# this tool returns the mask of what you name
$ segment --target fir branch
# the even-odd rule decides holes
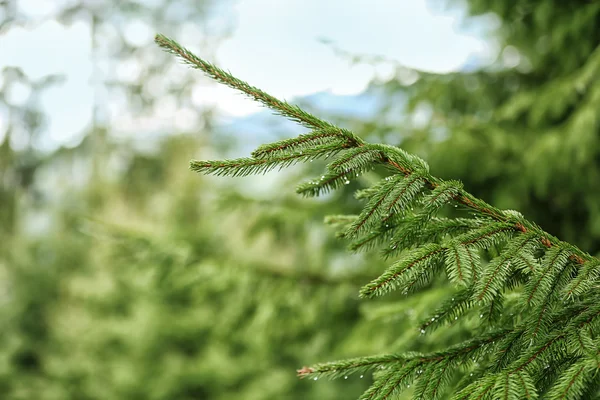
[[[498,372],[504,369],[519,356],[519,352],[521,351],[524,338],[523,334],[526,328],[523,327],[517,328],[504,337],[499,343],[492,364],[492,371]]]
[[[403,213],[415,200],[416,196],[420,194],[424,186],[424,179],[421,175],[413,173],[400,182],[400,184],[396,185],[385,199],[382,205],[385,215],[384,220],[388,219],[395,214]]]
[[[509,238],[511,234],[515,232],[516,228],[512,225],[507,223],[498,222],[488,224],[480,228],[466,233],[454,239],[452,242],[467,246],[471,246],[482,249],[488,249],[496,245],[501,243]]]
[[[312,129],[339,129],[342,134],[347,136],[349,145],[358,147],[365,145],[364,141],[348,131],[337,127],[310,114],[297,107],[278,99],[239,79],[210,63],[196,56],[173,40],[159,33],[155,38],[156,43],[168,52],[181,58],[184,63],[201,70],[210,77],[230,87],[239,90],[277,113]],[[428,171],[428,166],[423,160],[396,147],[384,145],[377,145],[386,153],[383,160],[407,176],[417,170]],[[466,193],[458,197],[458,201],[469,207],[500,220],[507,220],[499,211]],[[442,182],[432,178],[428,180],[428,186],[435,188]],[[197,162],[200,166],[203,162]],[[201,168],[198,172],[204,171]]]
[[[593,374],[597,373],[598,367],[597,363],[585,358],[574,363],[564,374],[563,373],[548,394],[548,399],[559,399],[563,400],[570,399],[576,400],[581,398],[586,387],[586,383],[589,381]]]
[[[346,228],[343,235],[354,240],[350,246],[356,250],[390,242],[383,251],[387,256],[400,254],[400,258],[378,278],[363,287],[360,292],[361,297],[374,297],[398,288],[406,293],[431,283],[440,268],[445,265],[449,281],[466,286],[435,313],[432,321],[421,325],[422,331],[456,319],[480,304],[487,319],[481,328],[493,327],[498,320],[509,321],[508,317],[499,318],[502,311],[518,312],[519,326],[494,332],[438,352],[423,355],[415,353],[362,358],[301,368],[299,376],[320,375],[335,377],[349,373],[378,368],[375,384],[362,396],[367,399],[386,399],[409,385],[409,380],[418,379],[415,394],[430,398],[438,398],[449,383],[451,374],[461,365],[469,367],[477,359],[498,364],[479,367],[481,372],[472,382],[463,379],[455,398],[536,398],[536,384],[547,389],[550,384],[541,382],[540,365],[576,365],[582,359],[598,362],[596,334],[600,332],[600,300],[596,294],[599,260],[547,233],[515,211],[498,209],[467,192],[459,182],[443,180],[432,176],[425,161],[394,146],[367,143],[352,133],[267,94],[196,56],[165,36],[157,35],[156,43],[214,79],[240,91],[274,111],[312,130],[298,137],[260,146],[249,158],[220,161],[192,161],[191,168],[197,172],[220,175],[240,176],[267,171],[337,154],[321,178],[299,186],[298,193],[316,196],[342,186],[379,163],[392,173],[376,185],[357,194],[368,201],[359,215],[336,221]],[[575,396],[590,383],[586,368],[572,367],[559,376],[553,393],[568,398]],[[473,219],[435,219],[435,213],[447,203],[472,211]],[[504,290],[512,290],[525,305],[520,307],[505,301]],[[572,305],[561,304],[560,293],[575,301]],[[490,262],[481,262],[479,252],[489,255]]]
[[[565,332],[559,332],[553,336],[548,340],[544,343],[539,345],[531,350],[525,353],[521,358],[522,359],[516,361],[515,365],[512,369],[512,374],[524,369],[532,363],[535,362],[546,352],[554,345],[558,342],[559,343],[565,339]]]
[[[541,268],[535,272],[526,290],[527,296],[527,303],[531,305],[535,305],[540,303],[544,299],[551,288],[551,284],[554,276],[564,268],[569,260],[570,255],[571,255],[568,249],[563,247],[554,247],[546,252]]]
[[[498,376],[495,387],[494,388],[493,395],[495,399],[504,400],[513,400],[534,399],[538,398],[537,392],[531,376],[526,372],[521,370],[513,373],[506,371]]]
[[[322,129],[337,129],[348,139],[346,147],[361,147],[367,145],[364,141],[349,131],[339,128],[308,113],[297,107],[276,98],[256,88],[198,57],[171,39],[159,34],[155,38],[156,43],[167,51],[179,57],[187,64],[202,71],[215,80],[240,91],[269,108],[280,114],[309,128],[317,130]],[[514,222],[515,228],[525,232],[532,230],[536,232],[545,245],[549,247],[559,244],[559,240],[547,234],[533,224],[527,221],[517,221],[514,215],[500,210],[475,197],[461,189],[454,197],[454,201],[474,211],[479,214],[500,222]],[[387,145],[371,145],[380,149],[383,163],[386,163],[406,176],[418,171],[425,176],[425,183],[428,188],[435,189],[446,182],[428,175],[429,167],[425,161],[396,147]],[[215,162],[194,161],[191,165],[193,169],[199,172],[211,172],[215,168]],[[593,258],[577,249],[576,262],[581,264]]]
[[[262,145],[255,150],[252,154],[252,158],[263,158],[284,155],[291,151],[300,151],[322,146],[329,145],[336,147],[345,147],[351,145],[351,140],[347,135],[343,134],[343,130],[336,127],[328,127],[315,130],[307,134],[303,134],[295,138],[287,139],[269,144]]]
[[[576,330],[572,330],[568,331],[567,344],[571,352],[575,355],[579,356],[583,356],[594,359],[598,360],[599,351],[600,347],[598,346],[597,339],[595,340],[593,339],[589,330],[583,330],[580,329]],[[598,362],[599,367],[600,366],[600,362]]]
[[[494,376],[486,376],[472,383],[457,393],[451,400],[463,400],[472,399],[481,400],[490,399],[491,392],[496,386],[496,381]]]
[[[350,243],[348,247],[350,251],[367,251],[378,245],[383,243],[389,240],[393,233],[399,226],[398,222],[385,220],[378,228],[365,235],[359,237]],[[345,230],[341,235],[345,237]]]
[[[385,211],[382,205],[387,197],[394,189],[397,185],[401,184],[403,178],[400,174],[380,181],[375,187],[376,193],[371,197],[357,219],[349,228],[346,233],[346,237],[354,237],[368,227],[367,222],[374,218],[382,219],[385,215]]]
[[[380,151],[371,145],[360,146],[349,150],[330,163],[327,168],[334,172],[338,172],[353,169],[355,170],[360,169],[369,169],[369,166],[375,162],[381,160],[382,155]]]
[[[460,196],[463,186],[461,182],[450,180],[439,184],[430,194],[423,199],[423,204],[426,212],[432,214],[440,208]]]
[[[385,400],[397,392],[409,387],[414,378],[414,373],[420,364],[417,360],[411,360],[403,365],[400,370],[390,369],[379,376],[371,387],[361,396],[359,400]]]
[[[299,162],[304,162],[332,155],[341,149],[334,145],[329,145],[292,153],[270,158],[241,158],[232,160],[212,161],[192,161],[190,167],[193,171],[206,174],[211,174],[219,176],[225,175],[234,177],[245,176],[253,174],[262,174],[270,171],[278,167],[280,170]]]
[[[543,283],[538,286],[539,287],[532,299],[531,292],[528,299],[531,299],[528,303],[535,306],[530,314],[530,328],[528,334],[535,336],[539,335],[541,330],[545,335],[551,327],[552,320],[548,313],[552,306],[559,300],[558,296],[560,289],[568,283],[570,276],[570,271],[567,263],[571,260],[567,258],[567,261],[560,267],[557,260],[553,260],[554,268],[558,269],[557,273],[548,274],[542,279]]]
[[[453,282],[460,283],[466,285],[468,281],[470,281],[472,272],[478,267],[474,265],[475,260],[468,247],[461,244],[450,244],[446,250],[445,258],[446,272],[449,278]]]
[[[598,284],[598,280],[600,277],[600,260],[594,260],[590,261],[586,261],[576,278],[571,281],[563,291],[563,295],[568,298],[571,298],[582,295],[593,287]]]
[[[452,236],[481,227],[484,221],[470,218],[431,218],[427,215],[422,214],[418,214],[414,216],[406,216],[401,220],[390,241],[390,246],[384,250],[384,256],[390,256],[403,249],[410,248],[414,246],[432,242],[439,242],[448,236]],[[470,253],[476,257],[476,251],[470,250]],[[476,260],[474,258],[471,263],[474,265]]]
[[[323,364],[319,364],[312,367],[304,367],[296,372],[301,378],[312,377],[317,378],[321,376],[333,377],[346,376],[352,373],[363,372],[374,369],[385,369],[390,371],[380,375],[371,388],[360,399],[386,399],[392,394],[416,379],[418,379],[417,391],[421,391],[426,398],[434,399],[441,395],[443,388],[449,384],[449,375],[456,366],[470,362],[480,356],[494,346],[495,342],[509,334],[512,330],[499,330],[480,337],[472,339],[451,347],[445,351],[426,354],[410,353],[399,355],[389,355],[370,357],[362,357]]]
[[[350,179],[357,177],[360,172],[352,169],[340,171],[335,172],[331,171],[324,174],[318,179],[306,182],[299,185],[296,189],[296,193],[309,197],[315,197],[327,193],[344,185],[348,185],[350,183]]]
[[[533,233],[529,233],[520,236],[511,241],[505,250],[488,265],[484,272],[484,276],[479,281],[476,286],[475,293],[477,301],[492,301],[497,294],[501,291],[512,270],[512,260],[517,256],[524,253],[528,253],[533,251],[537,236]]]
[[[453,371],[452,366],[454,366],[451,358],[447,358],[433,362],[432,365],[428,366],[426,375],[421,376],[415,389],[414,397],[418,399],[438,399],[443,393],[443,389],[448,385],[450,376]]]
[[[199,69],[207,75],[217,81],[242,92],[265,106],[274,110],[278,113],[311,129],[322,129],[335,128],[333,125],[318,118],[304,111],[298,107],[291,105],[272,96],[256,88],[226,72],[212,64],[196,56],[190,51],[183,47],[173,40],[161,34],[157,34],[155,38],[156,43],[168,52],[177,56],[185,63],[194,68]],[[353,144],[361,144],[362,140],[349,132],[344,130],[340,130]]]
[[[155,37],[155,41],[167,51],[178,56],[187,64],[201,70],[214,79],[226,85],[241,91],[262,104],[278,113],[311,129],[337,130],[347,138],[346,147],[361,147],[366,145],[364,141],[348,131],[337,127],[310,114],[297,107],[280,100],[254,87],[196,56],[171,39],[159,34]],[[513,221],[516,229],[526,232],[532,230],[536,232],[544,244],[549,247],[559,244],[559,240],[548,235],[536,226],[528,221],[516,221],[515,216],[495,208],[461,189],[455,193],[454,201],[474,211],[479,214],[501,222]],[[369,145],[376,146],[381,152],[382,162],[388,164],[406,176],[418,171],[425,176],[425,185],[434,190],[441,185],[453,186],[428,174],[429,168],[425,161],[396,147],[385,145]],[[193,161],[192,169],[201,172],[214,172],[216,162]],[[577,249],[577,254],[574,254],[575,261],[581,264],[593,258]],[[261,167],[251,171],[262,171]],[[234,167],[231,172],[235,173],[236,169]],[[223,175],[228,174],[224,170]]]
[[[406,355],[391,354],[389,355],[362,357],[338,361],[318,364],[311,367],[305,367],[297,371],[298,376],[302,378],[312,376],[320,377],[321,376],[334,378],[355,373],[365,372],[372,369],[384,367],[388,367],[394,364],[401,364],[407,361]],[[409,358],[412,354],[408,354]]]
[[[494,347],[496,342],[510,334],[515,329],[499,329],[476,338],[471,339],[450,347],[444,351],[434,352],[420,358],[425,362],[434,361],[448,358],[457,362],[464,363],[471,362],[485,354],[489,350]]]
[[[382,295],[397,287],[403,290],[407,290],[409,285],[414,282],[412,278],[420,276],[419,271],[428,268],[443,254],[445,249],[438,244],[428,244],[409,253],[402,259],[395,263],[379,277],[362,288],[360,292],[360,297],[373,297],[378,295]]]
[[[428,317],[421,323],[419,328],[421,333],[429,332],[438,328],[445,324],[454,323],[472,307],[473,303],[471,290],[467,289],[462,289],[462,290],[452,295],[452,297],[443,302],[439,308],[434,311],[432,315]]]

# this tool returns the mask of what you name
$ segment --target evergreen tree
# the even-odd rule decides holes
[[[367,299],[391,294],[398,301],[432,292],[447,298],[441,305],[427,308],[429,313],[412,336],[435,349],[425,352],[407,346],[401,351],[379,356],[366,356],[300,368],[297,374],[316,380],[320,377],[346,377],[350,374],[373,371],[374,382],[361,399],[386,399],[400,392],[407,392],[414,398],[436,399],[451,394],[455,399],[592,398],[598,394],[598,337],[600,306],[595,296],[600,260],[548,233],[516,211],[499,209],[472,195],[457,181],[441,179],[432,175],[426,161],[395,146],[368,143],[347,129],[338,127],[283,101],[277,99],[203,60],[164,36],[158,35],[155,39],[159,45],[217,81],[239,90],[281,115],[311,130],[297,137],[261,146],[247,158],[218,161],[192,161],[191,168],[197,172],[216,175],[245,176],[318,159],[332,158],[321,177],[300,185],[296,191],[306,196],[317,196],[345,186],[358,177],[374,169],[384,175],[379,182],[356,193],[357,198],[364,201],[364,208],[356,215],[331,216],[327,222],[340,227],[339,236],[350,241],[350,248],[356,251],[381,248],[384,254],[395,259],[390,267],[360,290],[360,296]],[[438,330],[454,344],[435,348],[441,344],[429,333]],[[446,213],[449,206],[460,207],[460,217]]]
[[[489,31],[491,43],[498,48],[499,57],[491,63],[475,62],[463,71],[439,75],[398,66],[396,78],[386,82],[373,82],[370,89],[374,93],[381,93],[381,109],[372,120],[353,120],[349,125],[359,136],[368,133],[426,158],[431,167],[443,178],[459,177],[473,194],[503,208],[517,209],[550,232],[595,254],[600,253],[600,188],[597,184],[599,177],[599,121],[597,111],[600,104],[598,77],[600,73],[600,39],[597,27],[600,23],[600,3],[584,1],[536,1],[469,0],[436,2],[464,6],[470,15],[465,23],[486,24],[491,14],[497,21],[495,30]],[[416,111],[428,117],[425,122],[414,123],[410,118]],[[377,62],[370,57],[362,57],[365,62]]]

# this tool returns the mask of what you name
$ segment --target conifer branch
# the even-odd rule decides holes
[[[429,244],[415,250],[408,254],[405,258],[400,260],[394,264],[378,278],[371,282],[361,289],[360,293],[361,297],[371,297],[384,294],[397,287],[403,291],[407,291],[415,284],[415,280],[425,276],[423,271],[427,270],[434,261],[431,260],[441,256],[445,249],[437,244]]]
[[[364,141],[347,130],[339,128],[308,113],[299,108],[276,98],[250,85],[206,61],[201,59],[171,39],[158,33],[155,38],[156,43],[168,52],[180,57],[184,63],[201,70],[210,77],[232,88],[239,90],[277,113],[312,129],[338,129],[340,133],[348,138],[348,146],[361,147],[367,145]],[[453,200],[480,214],[501,222],[509,221],[514,224],[514,228],[523,231],[534,230],[548,248],[560,244],[559,240],[546,233],[527,221],[517,221],[509,215],[464,191],[461,190],[454,195]],[[384,145],[379,145],[382,150],[382,160],[407,176],[418,170],[428,170],[427,164],[417,157],[409,154],[400,149]],[[211,162],[192,162],[192,167],[199,172],[214,173],[218,170]],[[425,181],[429,188],[435,189],[446,182],[431,176],[426,176]],[[578,250],[578,254],[574,255],[578,263],[582,264],[592,257]],[[256,172],[266,172],[266,170],[257,169]],[[249,159],[245,161],[256,163]]]
[[[166,50],[217,81],[242,92],[278,114],[297,122],[312,131],[294,138],[260,146],[247,158],[219,161],[191,161],[191,169],[206,174],[235,176],[262,173],[319,158],[332,158],[320,178],[300,185],[296,192],[309,196],[316,196],[341,187],[377,165],[385,167],[391,174],[372,187],[359,191],[355,196],[366,203],[359,215],[333,217],[328,221],[343,229],[340,236],[352,240],[350,248],[356,251],[381,246],[384,256],[399,256],[388,269],[360,290],[361,298],[379,296],[398,288],[405,295],[430,285],[449,284],[463,286],[420,326],[421,334],[477,311],[481,335],[440,351],[426,354],[412,353],[359,358],[301,368],[297,375],[337,377],[375,369],[375,382],[363,395],[362,399],[386,399],[417,381],[414,394],[423,398],[439,398],[453,382],[451,376],[460,369],[473,369],[475,360],[481,363],[474,377],[460,379],[454,399],[502,398],[507,399],[536,399],[543,374],[542,364],[565,365],[553,383],[550,400],[577,397],[600,370],[600,341],[594,338],[600,334],[599,260],[551,235],[516,211],[498,209],[467,192],[461,183],[434,177],[425,161],[394,146],[367,143],[356,135],[263,92],[200,58],[170,39],[158,34],[155,41]],[[440,218],[436,214],[450,204],[471,212],[469,218]],[[433,280],[445,270],[445,280]],[[564,304],[565,296],[573,303]]]
[[[336,148],[351,146],[353,139],[343,134],[343,131],[335,127],[328,127],[315,130],[308,134],[301,135],[297,138],[284,140],[270,144],[263,145],[256,149],[252,154],[252,158],[262,158],[283,155],[292,150],[296,151],[300,151],[322,146],[331,145]]]

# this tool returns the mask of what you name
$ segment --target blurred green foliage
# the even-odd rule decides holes
[[[295,370],[309,362],[382,350],[389,344],[376,335],[362,343],[347,337],[379,326],[363,323],[358,302],[358,287],[382,262],[348,257],[343,246],[322,224],[324,215],[341,201],[353,203],[350,194],[307,205],[290,191],[269,196],[229,183],[200,178],[186,169],[190,158],[234,149],[236,144],[213,139],[213,114],[211,109],[197,109],[200,127],[163,137],[119,137],[119,126],[101,116],[107,105],[97,100],[92,123],[79,144],[50,152],[39,150],[46,120],[37,98],[60,77],[32,81],[20,68],[5,68],[0,104],[8,112],[9,128],[0,146],[0,324],[0,391],[2,399],[274,399],[336,398],[365,390],[368,380],[358,378],[335,384],[298,381]],[[65,23],[82,20],[90,24],[95,61],[116,66],[134,59],[144,67],[136,81],[120,81],[116,75],[94,76],[102,81],[104,93],[126,96],[127,111],[136,116],[150,115],[161,108],[160,97],[172,97],[179,107],[190,107],[190,91],[199,76],[172,62],[155,46],[136,47],[126,41],[119,20],[135,16],[162,32],[172,32],[191,19],[200,26],[216,5],[212,2],[169,1],[150,7],[137,2],[105,0],[93,6],[81,1],[63,10],[55,18]],[[24,105],[11,105],[6,95],[17,81],[30,87],[33,93]],[[11,4],[1,3],[7,15],[3,30],[30,24]],[[214,49],[226,31],[202,45],[206,53]],[[150,92],[148,82],[162,76],[164,83]],[[177,68],[175,80],[164,78],[172,68]],[[13,147],[14,140],[25,139],[26,146]],[[189,10],[185,13],[161,12],[166,9]],[[284,178],[299,181],[304,172]]]
[[[375,255],[348,255],[344,246],[322,222],[324,215],[356,212],[360,207],[352,197],[354,184],[322,200],[301,200],[292,193],[294,184],[321,169],[316,164],[297,168],[270,185],[277,190],[265,194],[242,186],[241,181],[203,178],[187,171],[187,160],[225,151],[213,137],[211,109],[197,111],[204,128],[156,140],[151,151],[141,149],[138,142],[115,137],[118,127],[96,118],[79,145],[47,154],[36,151],[35,140],[44,127],[44,115],[34,100],[18,108],[5,103],[6,83],[22,79],[38,93],[56,82],[54,77],[33,83],[19,70],[6,68],[0,103],[10,108],[11,126],[0,147],[0,368],[0,392],[5,399],[352,399],[367,388],[370,377],[351,377],[332,382],[298,381],[294,370],[305,364],[408,348],[430,350],[415,334],[415,325],[447,294],[436,290],[399,302],[397,297],[358,303],[358,287],[382,271],[386,262]],[[600,99],[598,35],[599,5],[594,2],[516,2],[472,0],[467,3],[473,15],[493,11],[503,21],[496,35],[504,50],[498,61],[482,69],[440,76],[418,72],[418,81],[407,86],[403,67],[395,80],[373,84],[371,90],[383,91],[386,101],[374,121],[346,121],[346,125],[373,141],[391,141],[426,158],[437,176],[461,179],[472,193],[499,207],[518,209],[545,229],[592,252],[600,252],[600,222],[598,106]],[[152,46],[137,48],[123,40],[113,18],[140,17],[165,34],[186,20],[201,25],[215,5],[211,2],[178,1],[147,8],[136,1],[105,1],[93,8],[82,2],[61,11],[58,20],[86,19],[94,26],[93,35],[109,31],[118,33],[101,54],[117,64],[126,59],[153,60],[135,82],[112,81],[106,87],[126,93],[129,109],[142,116],[154,113],[160,96],[175,96],[178,106],[189,106],[189,89],[198,75],[178,65],[179,80],[158,93],[149,91],[143,83],[164,73],[175,61]],[[409,117],[386,122],[399,98],[407,98],[406,116],[418,111],[428,116],[426,124],[417,124]],[[0,4],[8,9],[1,31],[25,21],[5,2]],[[10,137],[26,133],[32,145],[17,151],[10,147]],[[160,11],[176,3],[190,11],[180,15]],[[447,344],[449,334],[438,330],[430,342]],[[365,185],[373,182],[376,176],[366,176]]]

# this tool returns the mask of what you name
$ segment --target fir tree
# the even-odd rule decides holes
[[[475,60],[458,72],[438,74],[397,66],[397,76],[387,81],[374,81],[369,88],[371,94],[377,97],[380,107],[372,118],[345,119],[344,124],[360,136],[368,134],[372,141],[385,141],[424,157],[441,178],[459,177],[472,193],[499,207],[519,210],[551,233],[594,254],[600,253],[600,187],[597,183],[600,169],[599,98],[600,54],[599,42],[600,6],[599,2],[541,0],[537,2],[492,0],[446,0],[431,3],[454,5],[469,14],[463,23],[487,29],[489,42],[498,52],[497,59]],[[354,56],[362,62],[379,63],[375,57]],[[429,116],[424,120],[412,120],[415,113]]]
[[[435,399],[450,395],[455,399],[573,399],[594,397],[598,389],[600,304],[595,296],[600,261],[582,250],[551,235],[516,211],[499,209],[472,195],[457,181],[440,179],[431,174],[425,161],[394,146],[368,143],[347,129],[340,128],[254,87],[196,56],[165,36],[157,35],[156,41],[162,47],[219,82],[239,90],[279,114],[311,130],[297,137],[261,146],[246,158],[217,161],[191,161],[191,169],[202,174],[241,176],[261,173],[316,159],[331,159],[321,177],[300,185],[296,192],[306,196],[317,196],[344,186],[361,175],[374,169],[382,170],[386,176],[373,186],[357,192],[356,197],[365,203],[359,215],[329,217],[328,222],[340,227],[339,236],[349,241],[351,249],[358,251],[378,248],[394,262],[381,275],[362,287],[360,297],[371,298],[397,293],[407,297],[442,288],[448,296],[414,332],[416,338],[439,328],[460,339],[455,344],[427,352],[407,351],[375,356],[366,356],[300,368],[297,375],[304,378],[341,377],[373,371],[374,382],[360,399],[385,399],[407,390],[416,399]],[[459,218],[442,217],[443,210],[450,206],[459,207],[463,215]],[[469,327],[469,338],[464,340],[460,326]]]

